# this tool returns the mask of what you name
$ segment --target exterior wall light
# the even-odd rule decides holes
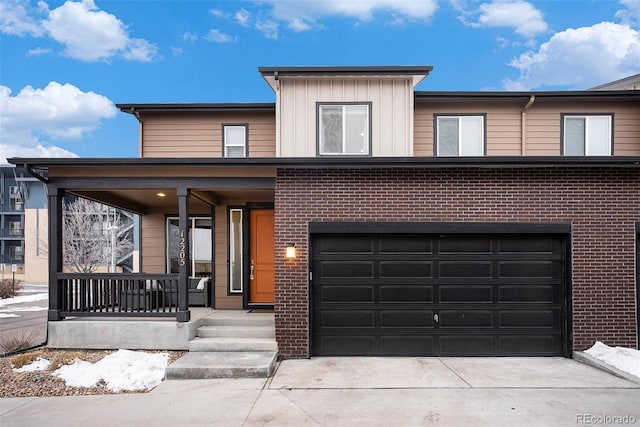
[[[297,255],[296,252],[296,248],[294,243],[290,243],[286,248],[286,250],[285,257],[289,259],[295,259]]]
[[[166,197],[166,194],[162,192],[158,192],[157,194],[156,192],[156,196],[162,198]]]

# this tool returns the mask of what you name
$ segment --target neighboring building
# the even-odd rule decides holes
[[[191,278],[212,278],[210,306],[220,309],[274,309],[278,352],[283,358],[301,358],[313,355],[446,356],[471,355],[568,356],[600,340],[610,345],[638,347],[638,251],[640,235],[640,92],[621,90],[529,92],[415,92],[414,87],[432,71],[429,66],[399,67],[266,67],[258,70],[275,93],[275,104],[120,104],[119,109],[134,116],[140,123],[140,159],[9,159],[39,174],[47,170],[51,225],[59,224],[63,194],[72,192],[141,214],[142,223],[140,278],[107,276],[92,290],[93,304],[79,306],[64,296],[81,277],[61,274],[59,258],[50,260],[50,277],[57,282],[49,315],[51,322],[78,315],[169,315],[184,323],[190,320],[187,291]],[[52,247],[60,247],[60,235],[52,232]],[[131,304],[132,294],[145,302]]]
[[[640,74],[637,74],[611,82],[595,87],[589,90],[640,90]]]
[[[5,278],[12,278],[12,265],[16,266],[16,279],[33,283],[46,283],[48,275],[47,254],[47,230],[48,224],[46,198],[46,186],[41,182],[24,171],[12,166],[0,166],[0,275]]]

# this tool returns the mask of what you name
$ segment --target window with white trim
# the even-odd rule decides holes
[[[466,115],[462,116],[448,115],[438,115],[436,118],[436,156],[485,156],[485,115]]]
[[[568,115],[563,115],[563,155],[570,156],[607,156],[612,154],[612,115]]]
[[[230,209],[229,214],[229,293],[242,293],[243,289],[243,209]]]
[[[369,155],[371,142],[370,135],[370,111],[371,107],[369,103],[335,104],[318,104],[318,154],[323,155]]]
[[[247,157],[247,125],[223,125],[223,157]]]

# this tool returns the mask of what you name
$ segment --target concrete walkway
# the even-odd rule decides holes
[[[131,426],[263,426],[418,426],[425,425],[454,426],[554,426],[640,424],[640,386],[573,360],[558,358],[316,358],[309,360],[282,361],[272,379],[229,379],[166,381],[150,393],[142,394],[47,398],[0,399],[0,423],[3,427],[40,425],[57,426],[89,426],[108,425]]]

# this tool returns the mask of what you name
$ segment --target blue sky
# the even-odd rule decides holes
[[[0,0],[0,164],[7,157],[136,157],[138,153],[138,132],[136,119],[115,109],[115,103],[214,102],[273,102],[275,97],[256,69],[260,66],[358,65],[434,65],[434,72],[418,86],[417,90],[551,90],[584,89],[640,72],[640,0],[341,0],[183,1],[118,0],[50,1]]]

